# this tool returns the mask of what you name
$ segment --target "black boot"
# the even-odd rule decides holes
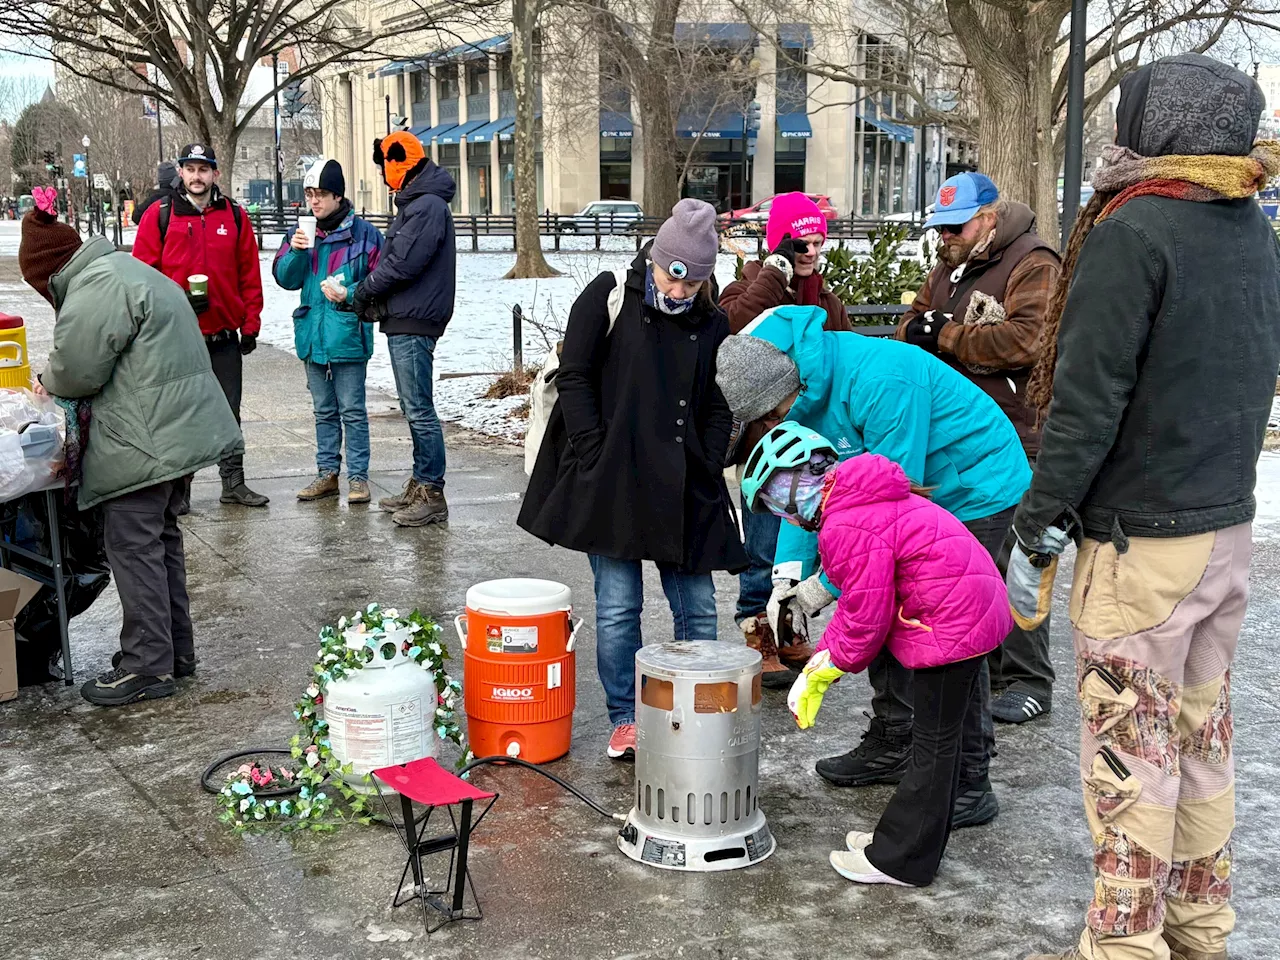
[[[248,507],[265,507],[269,502],[269,498],[253,491],[246,485],[243,471],[237,471],[228,476],[223,476],[222,481],[223,490],[219,501],[224,504],[236,504]]]
[[[193,654],[189,656],[175,655],[173,674],[174,678],[187,678],[196,674],[197,657]],[[123,660],[123,651],[118,651],[112,656],[111,664],[113,669],[118,668]]]
[[[951,829],[955,830],[987,824],[994,820],[999,812],[999,805],[989,781],[985,778],[979,781],[971,782],[961,781],[952,816]]]
[[[869,730],[864,733],[859,747],[843,755],[819,760],[815,768],[818,774],[835,786],[852,787],[881,783],[898,784],[904,777],[910,761],[911,741],[909,735],[893,737],[886,735],[883,723],[879,718],[872,718]]]
[[[144,699],[155,699],[171,696],[174,692],[174,682],[171,674],[157,677],[132,674],[120,668],[116,668],[111,671],[85,683],[81,689],[82,696],[88,701],[96,705],[107,706],[123,705]]]

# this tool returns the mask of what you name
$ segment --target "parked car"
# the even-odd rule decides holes
[[[776,195],[761,200],[750,206],[721,214],[719,218],[723,223],[732,220],[759,221],[766,221]],[[827,195],[808,194],[809,198],[815,202],[828,220],[837,219],[837,212]]]
[[[600,200],[587,204],[579,213],[559,219],[560,228],[567,233],[582,233],[593,234],[598,230],[603,233],[629,233],[634,223],[642,219],[644,215],[641,205],[634,201]]]

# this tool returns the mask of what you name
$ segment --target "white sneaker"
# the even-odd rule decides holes
[[[860,852],[870,845],[874,836],[873,832],[853,831],[849,831],[846,836],[847,849],[852,852]]]
[[[912,885],[886,875],[869,862],[863,850],[855,851],[833,851],[829,858],[831,865],[841,876],[855,883],[868,884],[883,884],[905,886]]]

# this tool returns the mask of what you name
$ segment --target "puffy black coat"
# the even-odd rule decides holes
[[[615,284],[613,273],[603,273],[588,285],[572,307],[556,382],[559,392],[517,522],[522,528],[548,542],[574,550],[619,559],[649,560],[674,564],[686,573],[705,574],[718,569],[739,570],[747,565],[722,474],[732,423],[731,411],[715,383],[715,353],[729,331],[725,313],[701,298],[689,314],[671,317],[643,304],[647,257],[642,252],[628,272],[624,303],[612,333],[608,332],[607,299]]]
[[[389,227],[378,264],[354,294],[356,312],[380,321],[383,334],[407,334],[437,337],[442,335],[454,311],[456,279],[456,253],[455,230],[449,206],[457,188],[449,173],[429,160],[395,196],[397,214]],[[371,305],[373,316],[367,314]]]

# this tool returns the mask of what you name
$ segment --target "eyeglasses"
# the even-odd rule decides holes
[[[939,226],[939,232],[942,237],[952,236],[960,236],[967,225],[967,223],[956,225],[945,224]]]

